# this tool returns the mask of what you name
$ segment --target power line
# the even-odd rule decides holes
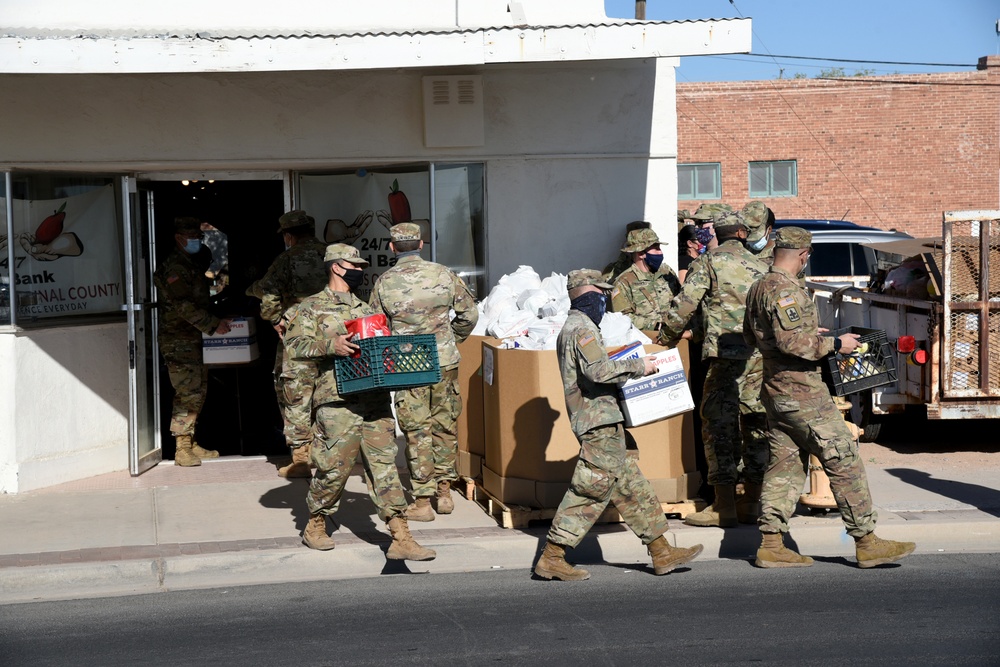
[[[773,59],[777,58],[847,63],[858,64],[899,65],[910,66],[945,67],[968,67],[977,68],[978,64],[933,63],[919,62],[891,61],[867,60],[836,58],[800,56],[772,54],[748,53],[743,55],[759,58],[769,58]]]

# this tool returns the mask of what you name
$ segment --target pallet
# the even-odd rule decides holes
[[[475,495],[470,499],[496,520],[499,526],[506,529],[527,528],[532,521],[549,521],[556,515],[556,509],[539,509],[504,503],[485,490],[481,483],[475,482],[472,486]],[[661,503],[662,510],[669,518],[680,519],[705,507],[706,503],[701,500],[689,500],[671,503]],[[619,512],[613,507],[609,506],[596,523],[621,523],[622,518]]]
[[[476,489],[476,480],[464,476],[458,478],[452,485],[453,490],[461,496],[470,501],[475,501]]]

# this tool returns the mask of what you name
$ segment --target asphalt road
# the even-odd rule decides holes
[[[7,665],[411,665],[480,665],[486,663],[537,665],[698,665],[761,663],[771,665],[996,665],[1000,651],[1000,555],[996,554],[914,555],[899,564],[863,571],[841,558],[823,559],[807,570],[758,570],[744,561],[707,561],[662,577],[620,565],[593,566],[591,581],[575,583],[534,581],[527,570],[445,575],[394,575],[368,579],[195,591],[0,607],[0,663]]]

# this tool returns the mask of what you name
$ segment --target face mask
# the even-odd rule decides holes
[[[345,269],[345,273],[342,277],[352,291],[362,284],[364,277],[364,271],[361,269]]]
[[[196,254],[200,250],[201,246],[201,239],[187,239],[185,245],[185,251],[189,254]]]
[[[660,267],[664,257],[662,253],[652,254],[654,253],[647,253],[645,257],[645,262],[650,272],[655,273]]]
[[[605,313],[607,296],[602,292],[587,292],[571,301],[571,308],[580,311],[589,317],[598,327]]]
[[[768,236],[766,235],[760,239],[754,242],[745,242],[746,247],[750,250],[755,253],[762,251],[767,244],[768,240]]]
[[[696,237],[698,241],[703,247],[699,250],[699,254],[703,254],[707,248],[708,245],[715,236],[712,229],[704,227],[696,229]]]

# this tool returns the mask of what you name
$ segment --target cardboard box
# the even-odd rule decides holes
[[[460,392],[463,402],[463,408],[457,424],[458,450],[475,454],[482,458],[485,454],[485,438],[483,420],[482,345],[483,341],[491,341],[498,343],[497,339],[485,336],[471,336],[457,347],[461,357],[459,367],[459,382]],[[475,478],[479,475],[468,475]]]
[[[637,426],[668,418],[694,409],[694,403],[679,352],[675,349],[668,349],[653,354],[658,372],[652,375],[628,381],[620,388],[620,406],[624,415],[626,426]]]
[[[482,475],[482,467],[483,457],[479,455],[471,453],[467,451],[459,450],[457,461],[457,471],[460,476],[469,478],[475,480],[481,479]]]
[[[259,353],[256,335],[256,321],[252,318],[234,318],[230,324],[230,330],[227,334],[202,335],[203,347],[203,360],[204,364],[219,365],[242,364],[251,362],[259,358]]]
[[[556,507],[568,485],[579,453],[579,445],[570,425],[555,351],[540,351],[498,348],[495,343],[483,341],[482,346],[483,415],[485,430],[484,487],[501,501],[537,507]],[[639,453],[639,467],[649,479],[677,480],[695,471],[693,415],[689,412],[628,430]],[[686,363],[687,347],[684,341],[678,348],[682,362]],[[660,498],[664,502],[683,501],[685,498]],[[666,349],[658,346],[648,346],[655,353]],[[672,487],[664,482],[665,491]]]

